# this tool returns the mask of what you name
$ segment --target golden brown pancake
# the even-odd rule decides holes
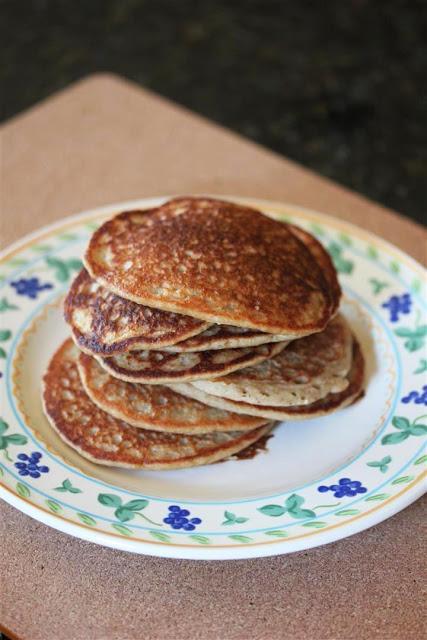
[[[209,322],[250,328],[265,332],[282,334],[288,339],[298,338],[322,330],[330,319],[333,306],[332,295],[322,270],[313,254],[288,226],[247,207],[209,198],[177,198],[156,209],[124,212],[103,224],[93,235],[85,256],[85,264],[90,274],[115,294],[144,305],[196,317]]]
[[[333,318],[325,330],[302,339],[291,342],[289,346],[274,357],[258,364],[215,379],[193,381],[194,386],[209,394],[257,405],[278,406],[288,406],[310,404],[324,397],[329,393],[337,393],[344,390],[348,385],[347,374],[351,366],[352,352],[352,335],[346,320],[339,315]]]
[[[77,364],[82,384],[90,399],[101,409],[113,416],[133,426],[158,431],[170,433],[195,434],[223,431],[249,431],[266,424],[268,420],[228,412],[228,411],[210,407],[197,401],[185,397],[164,386],[135,384],[116,379],[105,371],[94,358],[81,352]]]
[[[240,402],[212,395],[202,391],[190,383],[182,383],[171,385],[171,389],[186,396],[214,407],[243,414],[267,418],[273,420],[306,420],[330,414],[351,404],[363,393],[365,364],[364,359],[359,343],[354,337],[353,344],[353,352],[351,369],[347,375],[348,385],[344,390],[338,393],[330,393],[323,398],[310,404],[284,407],[278,406],[264,406],[251,404],[247,402]]]
[[[220,325],[216,324],[210,326],[204,331],[196,336],[187,339],[164,349],[169,352],[177,352],[181,353],[199,351],[248,347],[275,342],[280,342],[285,340],[284,336],[277,334],[271,334],[241,327],[236,327],[229,325]]]
[[[110,355],[126,352],[130,350],[160,348],[168,346],[204,331],[209,324],[194,318],[147,307],[117,296],[106,289],[90,277],[84,268],[73,282],[64,303],[64,313],[66,321],[71,327],[74,340],[83,351],[97,355]]]
[[[96,463],[112,466],[145,469],[177,469],[210,463],[230,456],[245,448],[267,433],[271,429],[271,425],[264,426],[249,432],[222,432],[200,435],[168,434],[137,428],[109,415],[97,407],[90,399],[83,388],[77,368],[78,350],[70,339],[63,343],[51,360],[44,378],[44,386],[43,397],[45,412],[51,424],[65,442],[83,456]]]
[[[331,305],[330,309],[331,317],[335,314],[338,309],[341,297],[341,288],[337,277],[337,273],[335,267],[329,254],[318,240],[311,234],[296,225],[289,224],[289,229],[300,241],[304,243],[307,248],[321,267],[327,288],[330,294],[330,301]]]
[[[102,367],[114,376],[125,381],[149,384],[162,384],[180,381],[188,381],[212,378],[223,375],[262,361],[278,353],[285,347],[287,343],[275,343],[249,348],[216,350],[184,353],[172,353],[161,351],[134,351],[107,358],[97,358]]]

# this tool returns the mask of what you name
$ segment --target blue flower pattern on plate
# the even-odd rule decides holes
[[[382,304],[382,307],[388,309],[390,313],[390,322],[397,322],[399,319],[399,314],[410,314],[412,302],[410,294],[407,293],[400,296],[392,295],[388,300],[388,301]]]
[[[15,462],[14,466],[17,468],[20,476],[29,476],[35,479],[39,478],[41,474],[49,472],[49,467],[39,464],[42,454],[39,452],[34,452],[29,455],[22,453],[17,456],[19,462]]]
[[[177,529],[182,529],[185,531],[194,531],[197,525],[201,524],[202,520],[198,517],[188,518],[191,514],[187,509],[183,509],[177,505],[172,505],[168,507],[169,512],[167,516],[163,520],[164,523],[170,525],[172,529],[179,530]]]
[[[406,396],[402,397],[401,401],[406,404],[412,402],[413,400],[415,404],[423,404],[427,407],[427,385],[422,386],[422,391],[418,391],[414,390],[410,391]]]
[[[338,484],[334,484],[329,486],[322,485],[317,488],[320,493],[325,493],[331,490],[336,498],[350,497],[354,497],[358,494],[362,494],[367,492],[367,488],[363,487],[361,481],[353,481],[349,478],[342,478],[338,480]]]
[[[11,286],[15,289],[17,294],[22,296],[26,296],[32,299],[36,299],[38,295],[41,291],[54,288],[51,283],[46,283],[42,284],[36,276],[31,278],[22,278],[16,281],[11,282]]]

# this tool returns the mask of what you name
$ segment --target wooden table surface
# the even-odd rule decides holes
[[[69,537],[35,521],[2,502],[0,506],[0,623],[24,640],[53,640],[226,639],[400,639],[421,639],[426,620],[422,613],[422,526],[427,500],[420,500],[391,519],[353,537],[319,548],[280,557],[230,562],[180,561],[138,556],[101,547]],[[3,125],[1,133],[1,217],[0,238],[3,246],[38,227],[75,212],[111,202],[165,194],[208,193],[259,197],[302,205],[349,220],[388,239],[422,262],[426,260],[426,233],[411,221],[317,176],[291,162],[189,112],[110,74],[91,76]]]

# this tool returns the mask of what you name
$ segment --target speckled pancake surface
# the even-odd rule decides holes
[[[81,349],[89,353],[105,355],[126,352],[133,349],[162,348],[200,333],[208,327],[208,323],[194,318],[147,307],[122,298],[110,292],[90,277],[84,268],[73,281],[64,303],[64,311],[65,319],[71,327],[74,339]]]
[[[267,433],[271,429],[271,425],[264,426],[249,432],[220,432],[200,435],[169,434],[136,428],[107,414],[96,406],[84,391],[77,368],[78,349],[69,338],[60,348],[51,360],[44,378],[43,397],[45,412],[52,426],[66,443],[85,457],[96,463],[112,466],[146,469],[172,469],[190,467],[210,463],[230,456],[245,448]]]
[[[103,368],[116,377],[126,381],[150,384],[162,384],[179,381],[188,381],[215,378],[262,361],[279,353],[288,343],[281,343],[269,344],[248,348],[205,351],[182,353],[171,353],[163,351],[153,351],[145,350],[126,353],[111,357],[97,358]]]
[[[202,333],[166,348],[165,351],[182,353],[187,352],[248,347],[275,342],[280,342],[285,341],[285,337],[279,334],[271,334],[241,327],[236,327],[229,325],[221,325],[215,324],[210,326]]]
[[[323,398],[310,404],[285,407],[275,406],[264,406],[251,404],[247,402],[240,402],[212,395],[200,390],[190,383],[181,383],[169,386],[171,389],[188,397],[199,401],[213,407],[248,415],[262,417],[274,420],[304,420],[324,416],[343,408],[354,402],[363,392],[365,364],[362,351],[358,342],[354,338],[353,345],[353,354],[351,368],[347,375],[348,385],[344,390],[338,393],[330,393]]]
[[[324,397],[329,393],[339,393],[348,386],[347,374],[351,366],[352,354],[352,337],[350,329],[344,317],[339,315],[332,320],[324,331],[290,343],[288,347],[272,358],[255,365],[212,380],[198,380],[193,382],[194,386],[210,394],[234,400],[269,406],[288,406],[310,404]]]
[[[336,269],[329,254],[318,240],[314,236],[303,229],[295,225],[289,224],[289,229],[307,248],[320,266],[330,295],[330,312],[332,317],[338,309],[340,302],[342,293],[338,279]]]
[[[286,225],[247,207],[209,198],[177,198],[156,209],[124,212],[103,224],[93,235],[85,256],[85,263],[90,274],[112,292],[141,304],[196,317],[214,323],[245,327],[267,332],[282,334],[291,340],[323,329],[331,317],[332,297],[321,267],[309,249]]]
[[[232,413],[222,409],[214,408],[183,396],[164,386],[135,384],[120,380],[107,373],[94,358],[81,352],[77,363],[82,384],[89,397],[97,406],[113,416],[137,427],[171,433],[193,434],[198,433],[208,433],[216,431],[249,431],[266,424],[269,420]]]

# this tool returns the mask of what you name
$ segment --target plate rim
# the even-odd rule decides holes
[[[14,493],[0,483],[0,497],[23,513],[55,529],[80,539],[123,551],[158,557],[193,560],[236,560],[283,555],[338,542],[372,527],[392,517],[409,506],[425,493],[420,481],[427,475],[425,471],[416,481],[408,485],[386,503],[377,504],[368,514],[361,514],[355,518],[361,520],[357,526],[350,521],[339,523],[323,532],[312,531],[294,538],[279,540],[271,540],[239,546],[221,545],[211,545],[207,547],[192,545],[181,545],[176,543],[164,544],[157,542],[136,540],[112,533],[95,530],[85,525],[65,519],[38,507]],[[346,525],[346,536],[334,537],[335,529]],[[409,494],[402,498],[409,490]],[[43,515],[38,517],[38,512]],[[416,487],[417,491],[411,491]]]

